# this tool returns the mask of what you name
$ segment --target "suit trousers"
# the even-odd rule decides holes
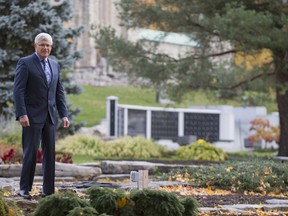
[[[49,114],[47,116],[46,122],[42,124],[31,124],[27,127],[23,127],[22,132],[22,149],[23,147],[22,168],[20,182],[20,190],[31,191],[33,184],[38,153],[39,146],[41,141],[42,157],[42,163],[43,185],[42,192],[45,194],[50,194],[54,193],[55,169],[55,148],[56,128],[56,124],[52,124]]]

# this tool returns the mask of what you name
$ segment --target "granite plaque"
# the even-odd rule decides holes
[[[220,128],[219,130],[220,124],[220,118],[219,114],[203,113],[184,113],[184,136],[193,135],[197,136],[197,139],[203,139],[210,142],[218,141],[219,139],[219,134]]]
[[[156,111],[152,111],[151,113],[152,117],[151,122],[151,136],[154,140],[165,139],[173,140],[174,142],[177,141],[178,137],[178,112],[157,111]]]

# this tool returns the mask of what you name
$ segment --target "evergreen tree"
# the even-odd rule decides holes
[[[80,88],[71,84],[68,76],[69,68],[73,67],[73,62],[80,57],[80,52],[73,52],[73,42],[75,38],[79,36],[82,30],[82,27],[71,28],[72,27],[64,27],[69,26],[69,22],[72,18],[72,7],[70,1],[66,1],[62,4],[54,7],[51,6],[47,0],[16,0],[10,1],[0,0],[0,114],[8,117],[13,114],[13,82],[16,64],[20,57],[32,54],[34,51],[33,45],[35,36],[41,32],[48,32],[53,38],[53,47],[51,57],[56,58],[60,64],[62,72],[62,81],[65,89],[68,94],[75,94],[80,93]],[[64,133],[74,133],[81,125],[72,121],[71,127]],[[69,119],[73,121],[73,117],[79,113],[78,109],[72,110],[69,104]]]
[[[174,58],[158,51],[157,44],[149,44],[145,41],[139,41],[134,44],[116,36],[114,31],[109,28],[101,28],[95,36],[97,46],[103,49],[107,57],[114,68],[132,75],[149,79],[153,85],[168,85],[175,92],[177,96],[190,89],[206,88],[213,89],[224,89],[235,92],[235,88],[250,89],[257,85],[257,90],[265,91],[270,88],[275,89],[280,121],[279,156],[288,156],[288,93],[287,89],[288,79],[287,55],[288,51],[287,29],[288,19],[288,4],[286,0],[204,0],[183,0],[179,1],[165,0],[146,0],[141,1],[127,0],[120,0],[118,7],[122,24],[128,29],[151,28],[167,32],[177,32],[187,36],[197,44],[192,52],[186,53],[178,58]],[[235,63],[238,55],[252,56],[252,67],[248,68]],[[271,60],[257,64],[254,60],[256,56],[268,50]],[[226,63],[223,57],[229,55]]]

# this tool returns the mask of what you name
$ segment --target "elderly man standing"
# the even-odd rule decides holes
[[[42,196],[53,194],[55,189],[54,185],[55,177],[55,147],[57,119],[56,109],[62,120],[62,125],[65,129],[69,127],[69,121],[67,117],[67,109],[65,95],[60,79],[60,68],[58,63],[54,60],[49,58],[52,48],[53,43],[52,38],[48,33],[40,33],[35,38],[35,52],[31,55],[21,58],[18,62],[14,82],[14,100],[16,111],[16,118],[22,127],[22,135],[23,161],[20,182],[20,190],[18,195],[26,199],[32,198],[29,192],[32,188],[36,165],[38,149],[40,144],[42,149],[43,157],[42,165],[43,177],[43,185]]]

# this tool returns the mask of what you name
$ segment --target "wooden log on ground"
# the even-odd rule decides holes
[[[55,176],[58,177],[79,177],[83,176],[84,177],[89,177],[87,176],[93,177],[101,175],[101,169],[98,167],[90,167],[77,165],[73,164],[69,164],[56,162],[55,167]],[[21,174],[22,164],[1,164],[0,167],[0,177],[19,177]],[[42,164],[36,164],[35,176],[42,176]]]

